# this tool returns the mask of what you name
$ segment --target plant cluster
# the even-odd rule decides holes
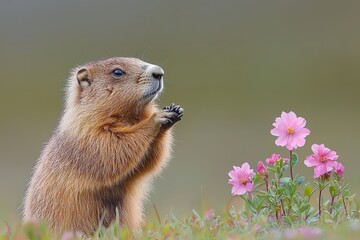
[[[273,124],[274,128],[271,130],[271,134],[277,138],[275,142],[277,146],[285,147],[289,153],[288,158],[284,157],[279,154],[273,154],[263,162],[259,161],[255,172],[246,161],[241,167],[235,166],[228,174],[230,178],[229,182],[232,186],[231,195],[239,195],[245,202],[249,213],[244,212],[247,218],[260,215],[265,216],[272,222],[276,222],[279,225],[286,225],[291,226],[323,221],[336,223],[348,218],[358,218],[358,212],[348,209],[353,205],[355,194],[350,196],[349,187],[349,183],[345,180],[343,176],[345,168],[343,164],[339,162],[337,153],[328,148],[323,144],[313,144],[311,148],[313,153],[307,156],[303,163],[309,168],[313,168],[314,189],[310,182],[305,183],[305,177],[300,175],[294,175],[294,168],[299,164],[299,158],[294,150],[305,145],[306,137],[310,134],[310,130],[306,128],[306,119],[299,117],[293,112],[282,112],[281,116],[276,118]],[[315,193],[318,193],[317,205],[315,208],[312,204]],[[325,199],[323,192],[327,189],[329,190],[329,199]],[[288,170],[290,176],[284,175]]]

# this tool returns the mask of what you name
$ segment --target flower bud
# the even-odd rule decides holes
[[[260,175],[261,179],[267,179],[268,177],[268,172],[263,162],[259,161],[257,167],[257,173]]]

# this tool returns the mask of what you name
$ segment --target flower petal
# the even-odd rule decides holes
[[[314,178],[318,178],[322,175],[328,172],[325,164],[320,164],[316,166],[315,165],[314,172]]]
[[[250,170],[250,165],[246,162],[242,164],[241,169],[245,172],[249,172]]]
[[[327,155],[326,153],[326,158],[330,160],[337,160],[338,158],[338,156],[336,152],[334,151],[330,151]]]
[[[310,134],[310,130],[306,128],[302,128],[298,129],[294,131],[294,136],[295,134],[296,138],[304,138]]]
[[[305,159],[304,163],[307,167],[311,167],[319,165],[321,163],[312,155],[308,156],[307,155],[306,161]]]
[[[282,135],[280,136],[276,139],[275,144],[278,146],[285,146],[287,144],[288,140],[288,136],[286,135]]]
[[[317,154],[318,152],[321,147],[321,146],[317,144],[313,144],[311,148],[313,152],[313,153]]]
[[[229,171],[228,175],[232,178],[232,179],[237,178],[237,172],[241,169],[239,167],[233,166],[233,170]]]
[[[246,185],[246,191],[248,192],[252,192],[253,188],[253,183],[251,182],[247,182]]]
[[[230,179],[229,178],[228,183],[232,185],[236,185],[240,182],[239,181],[238,179]]]
[[[235,195],[242,195],[246,193],[246,186],[244,184],[240,184],[238,185],[233,187],[232,190],[232,194]]]
[[[295,148],[296,150],[297,146],[295,140],[293,136],[294,135],[289,135],[287,140],[286,147],[288,150],[293,150]]]
[[[284,131],[278,128],[274,128],[270,131],[271,135],[275,136],[279,136],[283,134],[284,132]]]
[[[294,130],[298,130],[304,128],[306,124],[306,120],[304,118],[300,117],[298,118],[297,118],[293,125]]]
[[[292,111],[291,110],[288,114],[289,117],[293,119],[296,119],[297,117],[297,115]]]
[[[325,162],[325,164],[327,172],[332,171],[337,166],[337,162],[335,161],[329,160]]]

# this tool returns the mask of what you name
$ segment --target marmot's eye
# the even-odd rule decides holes
[[[116,69],[115,69],[112,71],[112,75],[115,77],[122,77],[120,76],[125,75],[125,72],[118,68]]]

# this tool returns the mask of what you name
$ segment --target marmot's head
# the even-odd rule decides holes
[[[126,115],[139,112],[154,99],[163,88],[163,79],[164,71],[158,66],[150,64],[134,58],[123,58],[118,57],[89,63],[75,69],[69,81],[67,99],[67,109],[74,107],[81,110],[86,111],[102,112],[108,114],[115,114]]]

